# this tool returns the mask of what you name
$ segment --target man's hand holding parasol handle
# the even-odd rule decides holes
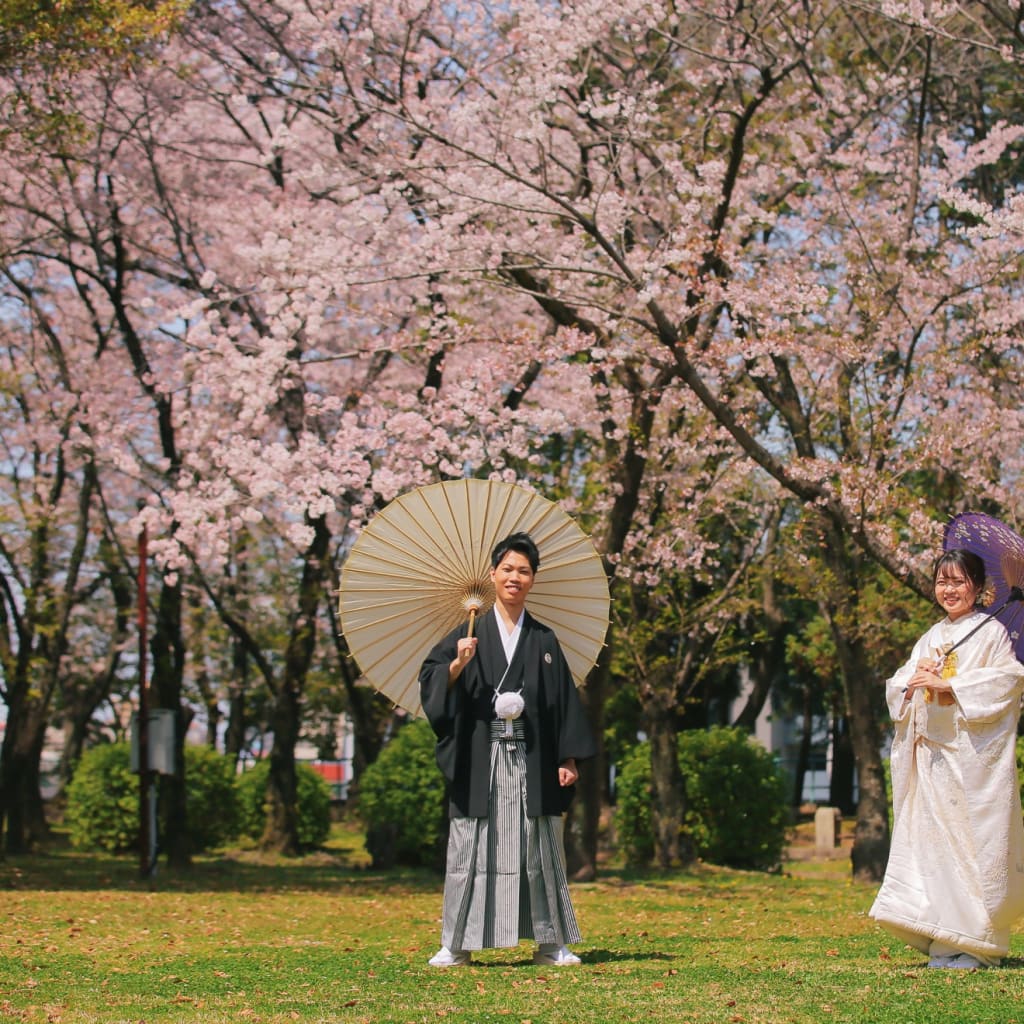
[[[475,621],[476,616],[483,604],[483,599],[478,595],[471,595],[464,603],[464,607],[469,613],[469,623],[467,636],[458,640],[456,658],[450,663],[448,675],[448,686],[452,686],[461,673],[466,664],[471,660],[475,653],[478,641],[474,635]]]

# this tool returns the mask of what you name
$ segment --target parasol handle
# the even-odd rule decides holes
[[[469,623],[467,637],[472,638],[474,634],[475,620],[477,614],[483,606],[483,599],[477,592],[469,596],[463,603],[463,607],[469,614]]]

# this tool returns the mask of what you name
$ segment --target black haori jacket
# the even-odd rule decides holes
[[[457,655],[457,641],[468,634],[468,622],[454,629],[433,648],[422,665],[419,678],[423,710],[437,737],[436,760],[447,782],[450,817],[487,817],[489,801],[490,727],[495,718],[494,697],[507,665],[494,610],[479,618],[477,653],[449,689],[448,668]],[[522,691],[527,770],[527,814],[532,817],[563,814],[570,805],[575,787],[559,786],[558,765],[567,758],[586,759],[596,754],[596,745],[570,671],[554,631],[525,612],[522,630],[502,692]]]

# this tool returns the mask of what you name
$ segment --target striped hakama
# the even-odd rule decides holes
[[[472,950],[515,947],[523,938],[566,946],[581,940],[568,889],[563,842],[563,820],[561,816],[529,817],[526,812],[526,756],[522,719],[511,722],[512,734],[508,737],[504,720],[491,725],[489,817],[483,818],[451,818],[443,905],[442,944],[450,950]]]

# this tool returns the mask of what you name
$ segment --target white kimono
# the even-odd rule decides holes
[[[1005,627],[992,619],[949,656],[944,676],[950,678],[955,704],[944,706],[918,689],[909,701],[904,691],[920,659],[934,656],[973,630],[986,616],[974,611],[952,623],[948,618],[936,624],[918,641],[908,662],[886,683],[887,702],[896,727],[891,756],[894,827],[886,875],[869,914],[906,943],[931,955],[951,950],[968,953],[990,965],[1008,953],[1011,927],[1024,912],[1024,831],[1015,756],[1016,731],[1024,682],[1024,667],[1015,657]]]

